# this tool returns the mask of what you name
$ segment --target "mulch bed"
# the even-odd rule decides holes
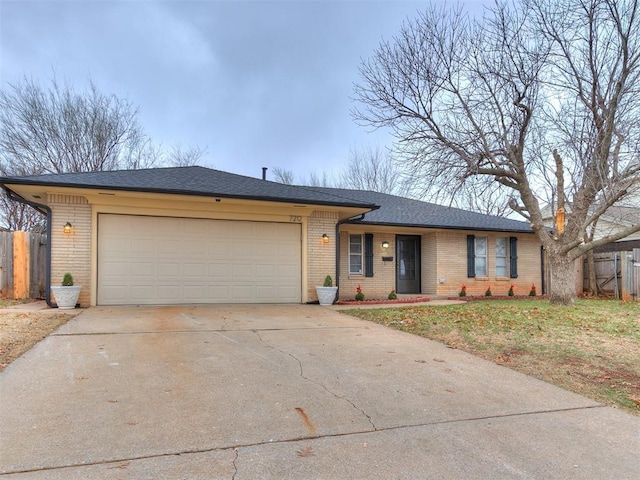
[[[384,299],[374,299],[358,301],[356,300],[340,300],[335,303],[338,305],[354,305],[352,306],[362,305],[392,304],[415,303],[427,302],[430,301],[429,297],[422,297],[404,298],[399,298],[394,300]]]
[[[447,298],[450,300],[475,301],[494,300],[525,300],[548,299],[551,297],[548,295],[538,295],[534,296],[524,295],[516,295],[512,296],[502,295],[495,295],[489,296],[479,295],[477,296],[471,295],[462,297],[460,296],[452,296]]]

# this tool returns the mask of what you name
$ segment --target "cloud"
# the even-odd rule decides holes
[[[54,73],[81,88],[90,76],[102,91],[124,97],[140,107],[141,123],[158,143],[206,146],[210,158],[206,160],[222,170],[259,176],[261,166],[279,166],[293,171],[298,178],[337,167],[346,158],[350,149],[368,143],[389,142],[386,134],[369,134],[350,119],[352,88],[361,59],[371,54],[383,36],[389,38],[398,31],[402,21],[424,6],[424,2],[382,1],[171,1],[0,2],[0,88],[26,75],[46,82]]]

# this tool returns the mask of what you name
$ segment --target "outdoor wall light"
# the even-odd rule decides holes
[[[66,223],[63,228],[64,233],[66,234],[70,234],[72,231],[72,225],[70,222],[66,222]]]
[[[383,241],[382,244],[382,248],[385,249],[389,248],[389,242],[387,241]]]
[[[326,233],[324,234],[323,234],[321,238],[322,238],[322,243],[325,244],[329,243],[329,237]]]

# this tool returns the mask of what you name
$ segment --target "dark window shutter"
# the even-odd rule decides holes
[[[467,276],[470,278],[474,278],[475,276],[475,235],[467,235],[467,263],[468,271]]]
[[[509,237],[510,247],[510,278],[518,278],[517,265],[517,237]]]
[[[373,234],[365,234],[364,254],[365,258],[365,277],[374,277],[373,266],[374,255],[373,252]]]

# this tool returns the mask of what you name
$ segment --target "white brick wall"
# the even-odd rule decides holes
[[[82,286],[79,301],[80,305],[85,307],[90,305],[91,279],[91,208],[85,197],[62,195],[49,195],[47,203],[52,207],[51,244],[51,285],[60,285],[63,277],[66,272],[72,273],[74,280],[74,284]],[[68,222],[72,223],[72,233],[66,235],[63,231],[63,226]]]
[[[467,288],[467,295],[483,295],[490,285],[493,295],[507,295],[510,285],[514,285],[516,294],[525,295],[529,293],[531,285],[535,284],[540,293],[541,287],[540,244],[535,235],[525,234],[514,234],[494,232],[477,232],[439,231],[437,235],[437,279],[443,278],[445,282],[441,284],[437,282],[437,295],[457,295],[464,284]],[[518,238],[517,246],[518,250],[518,278],[497,277],[495,273],[495,238],[500,237],[508,237],[513,236]],[[488,276],[483,278],[478,277],[472,278],[467,277],[467,234],[486,237],[488,242]]]
[[[514,285],[516,294],[528,294],[533,283],[541,292],[540,244],[534,235],[487,232],[468,232],[452,230],[430,231],[422,234],[421,251],[421,266],[422,294],[454,296],[458,294],[462,285],[466,285],[468,294],[483,295],[489,285],[494,295],[507,295],[510,285]],[[382,232],[351,225],[342,225],[340,252],[340,299],[353,299],[359,284],[366,298],[385,298],[395,286],[395,232]],[[348,252],[348,237],[350,233],[359,234],[374,233],[374,276],[349,275]],[[518,240],[518,279],[512,279],[507,277],[497,278],[495,274],[495,238],[516,236]],[[488,237],[488,276],[484,278],[467,278],[467,262],[466,241],[468,233]],[[381,243],[386,240],[390,245],[386,252],[382,252]],[[382,262],[382,255],[394,257],[393,262]]]
[[[307,233],[308,237],[307,248],[307,256],[308,260],[307,271],[307,297],[310,301],[317,300],[317,296],[315,287],[323,284],[326,275],[331,275],[335,285],[336,279],[336,268],[335,255],[336,251],[335,226],[338,221],[338,212],[330,212],[314,211],[309,217],[307,221]],[[329,236],[329,242],[325,244],[321,242],[323,233]]]
[[[339,296],[343,300],[354,299],[359,284],[366,298],[386,298],[395,286],[395,234],[388,232],[375,232],[371,230],[347,230],[351,226],[344,225],[340,237],[340,250],[341,254]],[[374,277],[367,277],[363,275],[349,275],[349,234],[373,233],[373,261]],[[389,247],[385,249],[381,248],[383,240],[389,242]],[[393,261],[382,261],[383,256],[393,257]]]

